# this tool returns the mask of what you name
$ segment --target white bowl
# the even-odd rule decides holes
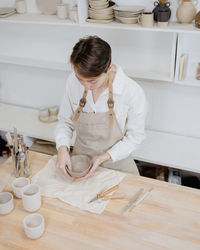
[[[27,237],[31,239],[35,239],[39,238],[43,234],[45,225],[44,218],[41,214],[35,213],[33,214],[31,214],[25,217],[23,222],[24,228],[25,233]]]
[[[9,192],[1,192],[0,195],[0,214],[3,215],[10,213],[13,209],[14,208],[13,199],[13,195]]]
[[[132,6],[134,5],[130,6],[126,5],[128,6],[116,6],[115,5],[114,10],[126,12],[127,10],[127,12],[131,12],[136,13],[144,11],[145,7],[143,6]]]
[[[24,177],[18,177],[20,178],[15,178],[11,185],[14,193],[17,198],[21,198],[22,196],[21,191],[22,193],[22,189],[27,185],[30,184],[30,180],[28,178]]]
[[[133,18],[119,17],[114,17],[117,19],[122,23],[127,24],[134,24],[138,22],[138,18]]]

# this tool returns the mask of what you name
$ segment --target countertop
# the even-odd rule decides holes
[[[128,173],[121,183],[119,189],[115,194],[119,192],[132,197],[141,187],[146,191],[153,186],[153,189],[149,196],[130,212],[121,215],[121,211],[128,201],[126,200],[113,200],[109,202],[104,212],[100,215],[81,210],[57,199],[42,197],[42,206],[37,212],[44,216],[46,226],[44,234],[38,240],[30,240],[25,236],[23,228],[23,220],[26,215],[31,213],[24,211],[21,199],[14,198],[14,209],[9,215],[0,215],[0,249],[29,249],[27,250],[36,249],[71,249],[88,249],[134,249],[138,250],[147,249],[187,249],[200,249],[200,190],[168,183],[140,176],[135,176]],[[13,174],[9,177],[12,167],[11,162],[11,157],[0,166],[0,181],[1,185],[5,184],[4,191],[11,191],[11,183],[14,178]],[[30,160],[32,168],[32,176],[40,170],[47,163],[51,156],[34,152],[30,152]]]

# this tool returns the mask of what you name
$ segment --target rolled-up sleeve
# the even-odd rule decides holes
[[[127,157],[137,149],[141,143],[145,138],[145,120],[147,109],[146,100],[145,95],[142,89],[139,87],[136,94],[130,100],[125,129],[125,133],[124,137],[107,151],[110,155],[113,162],[115,162],[119,160],[121,160]]]
[[[72,137],[74,128],[72,120],[73,113],[72,104],[71,104],[69,96],[70,96],[68,83],[67,82],[65,93],[61,103],[59,112],[58,117],[58,122],[55,129],[54,134],[56,145],[57,151],[60,146],[66,146],[70,149]]]

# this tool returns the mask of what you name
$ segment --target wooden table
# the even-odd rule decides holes
[[[151,193],[140,205],[124,215],[121,215],[122,208],[127,204],[127,200],[116,200],[110,201],[103,213],[99,215],[78,209],[56,199],[42,197],[42,205],[38,212],[44,216],[46,225],[45,231],[41,238],[36,240],[31,240],[26,237],[23,230],[23,220],[25,216],[29,214],[23,208],[21,199],[14,198],[14,209],[9,215],[0,215],[0,249],[38,250],[42,249],[49,250],[54,249],[59,250],[72,249],[116,249],[134,249],[138,250],[147,249],[179,249],[183,250],[200,249],[200,191],[196,189],[180,186],[148,178],[127,174],[121,183],[119,191],[116,192],[124,193],[129,196],[133,196],[141,187],[147,190],[152,186],[155,187]],[[32,176],[44,166],[51,156],[35,152],[31,152]],[[4,164],[0,166],[0,182],[6,181],[6,176],[9,172],[11,168],[11,159],[8,159]],[[11,183],[14,178],[12,175],[3,191],[11,191]]]

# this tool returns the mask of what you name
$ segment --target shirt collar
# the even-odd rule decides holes
[[[113,83],[113,93],[119,95],[121,95],[123,91],[124,87],[124,83],[126,76],[122,69],[119,65],[114,64],[114,66],[113,64],[116,73],[115,76]]]

